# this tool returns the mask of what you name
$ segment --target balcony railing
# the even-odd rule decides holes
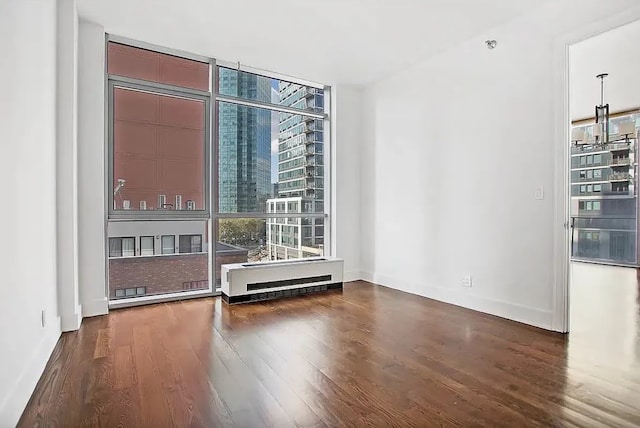
[[[571,217],[571,256],[573,260],[598,263],[602,263],[625,266],[637,266],[637,224],[635,216],[605,216],[594,217],[578,216]]]
[[[610,159],[608,164],[611,166],[626,166],[630,165],[630,158],[613,158],[615,159]]]
[[[614,173],[609,176],[608,181],[615,182],[622,182],[631,180],[632,178],[631,174],[627,173]]]
[[[304,132],[308,134],[317,131],[321,131],[323,130],[323,126],[322,125],[315,122],[313,122],[311,123],[305,124],[304,128]]]
[[[606,146],[608,150],[613,151],[621,151],[630,150],[631,148],[629,143],[621,142],[623,143],[610,143]]]
[[[595,141],[591,140],[588,145],[572,146],[571,151],[572,155],[587,154],[597,152],[602,152],[623,151],[632,149],[630,143],[623,140],[619,142],[611,142],[605,145],[595,144]]]

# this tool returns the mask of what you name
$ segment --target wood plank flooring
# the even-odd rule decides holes
[[[580,358],[582,346],[588,354],[590,344],[517,323],[362,282],[346,283],[343,291],[249,305],[227,306],[218,298],[200,299],[113,311],[109,316],[85,319],[79,332],[63,334],[18,426],[71,427],[311,427],[544,426],[610,426],[623,427],[640,426],[640,336],[628,336],[631,365],[609,364],[606,359]]]

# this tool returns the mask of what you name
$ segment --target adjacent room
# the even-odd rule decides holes
[[[640,124],[640,64],[632,48],[640,35],[640,8],[635,0],[451,0],[236,0],[0,0],[0,45],[5,54],[0,73],[3,89],[0,99],[0,181],[7,201],[1,224],[4,297],[0,301],[0,427],[235,427],[640,426],[640,260],[638,256],[638,131]]]

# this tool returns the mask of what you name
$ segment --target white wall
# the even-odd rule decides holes
[[[78,207],[79,289],[83,315],[88,316],[102,315],[108,313],[108,304],[106,296],[105,233],[105,148],[104,144],[105,128],[104,120],[105,68],[105,31],[100,25],[80,19],[78,41],[78,139]]]
[[[61,317],[61,326],[63,331],[77,330],[81,324],[82,312],[79,302],[78,281],[77,170],[77,48],[78,20],[75,0],[58,0],[57,5],[57,103],[56,107],[57,123],[56,166],[57,175],[56,179],[57,191],[57,261],[58,307]]]
[[[3,53],[3,60],[0,64],[1,95],[0,100],[0,181],[5,202],[1,212],[0,231],[4,244],[0,248],[0,260],[2,271],[2,297],[0,301],[0,347],[2,354],[0,369],[0,427],[14,426],[21,414],[60,334],[60,322],[57,312],[56,281],[56,149],[56,4],[54,0],[24,0],[18,1],[0,2],[0,49]],[[41,323],[41,313],[45,310],[45,327]]]
[[[546,328],[552,328],[554,302],[554,234],[563,234],[562,230],[554,230],[555,202],[554,185],[556,146],[556,116],[556,39],[636,4],[633,0],[598,1],[592,0],[548,2],[534,11],[421,62],[368,88],[365,94],[365,140],[362,167],[362,267],[365,278],[384,285]],[[488,51],[483,42],[488,38],[498,39],[498,48]],[[473,275],[473,287],[461,287],[461,281],[464,275]],[[533,195],[537,187],[545,188],[544,200],[536,200]]]
[[[638,77],[640,73],[640,58],[635,49],[636,43],[640,38],[640,20],[585,40],[570,47],[570,73],[569,78],[571,119],[576,120],[593,117],[595,105],[600,103],[600,82],[595,76],[601,73],[609,73],[609,77],[605,78],[605,102],[610,104],[611,113],[627,110],[640,108],[640,83]]]
[[[356,86],[342,85],[332,88],[331,98],[332,106],[332,151],[331,155],[333,172],[331,188],[334,199],[334,203],[332,207],[332,250],[335,255],[344,259],[345,282],[361,278],[360,267],[360,248],[361,244],[360,233],[361,218],[359,197],[361,190],[360,176],[362,129],[362,89]]]

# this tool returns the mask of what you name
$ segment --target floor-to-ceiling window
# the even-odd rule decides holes
[[[216,210],[214,229],[217,242],[232,261],[258,262],[326,256],[326,238],[328,230],[328,212],[324,203],[327,198],[326,185],[329,177],[327,139],[328,120],[325,111],[328,93],[324,88],[292,82],[218,65],[216,76],[217,91],[217,170],[213,172],[217,180],[215,200]]]
[[[638,241],[637,224],[637,161],[638,153],[636,128],[640,121],[640,114],[633,113],[615,116],[610,122],[610,139],[608,144],[596,144],[593,132],[593,120],[574,124],[574,128],[585,135],[578,141],[571,144],[571,192],[572,260],[612,264],[626,266],[636,266],[638,262],[637,246]],[[625,135],[619,132],[620,124],[631,123],[633,132]]]
[[[210,214],[211,81],[209,61],[184,58],[109,40],[107,48],[109,139],[108,191],[109,220],[107,226],[109,249],[108,270],[109,296],[110,300],[150,298],[155,296],[195,291],[208,292],[212,290],[209,258]]]
[[[215,60],[110,37],[107,46],[108,100],[108,287],[110,300],[119,304],[168,297],[214,293],[219,286],[221,264],[257,262],[327,255],[329,230],[329,146],[328,89],[319,85],[255,73],[240,68],[217,65]]]

